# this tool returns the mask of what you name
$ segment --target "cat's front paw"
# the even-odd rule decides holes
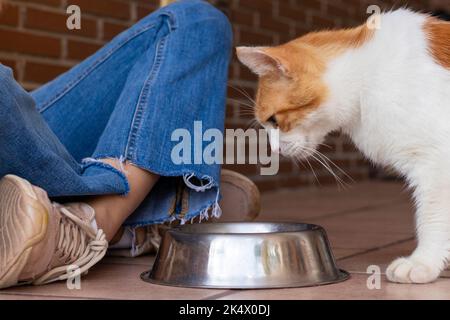
[[[415,283],[420,284],[429,283],[435,281],[439,277],[441,270],[438,268],[428,264],[416,258],[409,257],[407,258],[400,258],[396,260],[390,264],[386,271],[386,275],[389,281],[399,283]]]

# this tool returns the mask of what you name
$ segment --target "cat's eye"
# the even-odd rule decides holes
[[[272,115],[271,117],[267,119],[267,122],[271,124],[276,127],[278,126],[277,119],[276,121],[275,115]]]

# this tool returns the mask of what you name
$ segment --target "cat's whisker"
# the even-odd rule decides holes
[[[260,127],[260,124],[258,120],[257,119],[253,119],[249,121],[247,125],[246,130],[251,129],[256,129],[259,125]]]
[[[292,158],[298,163],[302,164],[302,165],[306,170],[306,163],[309,167],[314,177],[316,182],[319,184],[317,185],[321,185],[321,184],[315,171],[308,158],[299,158],[301,157],[297,155],[301,152],[299,152],[299,146],[295,145],[292,146],[294,152],[290,153],[294,156]]]
[[[303,169],[307,170],[306,164],[302,161],[299,160],[294,157],[289,157],[288,159],[290,160],[292,164],[296,166],[297,169],[300,169],[300,165],[301,165]]]
[[[332,165],[348,179],[352,182],[355,182],[353,178],[349,175],[340,167],[336,164],[328,157],[319,151],[318,150],[306,147],[303,147],[312,150],[325,161]]]
[[[228,100],[230,100],[232,102],[239,104],[243,107],[248,107],[252,109],[253,110],[255,109],[255,105],[253,104],[248,103],[241,100],[236,99],[232,98],[228,98]]]
[[[254,110],[247,107],[239,107],[238,109],[239,111],[243,110],[241,111],[252,112],[254,114],[255,114]]]
[[[300,162],[304,162],[301,160],[305,160],[312,172],[315,179],[319,186],[321,186],[321,184],[315,171],[308,158],[301,159],[297,158],[295,159]]]
[[[251,101],[252,103],[256,104],[256,101],[243,89],[232,85],[228,83],[227,85],[233,89],[237,90],[240,93],[245,97]]]
[[[322,158],[323,155],[318,152],[317,150],[310,148],[302,146],[301,147],[304,152],[308,154],[324,167],[334,178],[338,184],[338,185],[344,189],[348,188],[348,184],[332,170],[326,159]]]
[[[328,164],[317,156],[312,153],[309,155],[314,159],[320,164],[333,176],[337,183],[341,186],[343,186],[344,183],[340,177],[336,174]]]
[[[250,113],[250,114],[255,115],[255,114],[254,110],[247,109],[245,108],[241,108],[243,109],[239,109],[239,112],[242,112],[240,111],[245,112]]]
[[[305,165],[304,161],[294,161],[293,164],[294,162],[297,166],[298,168],[300,163],[301,165],[304,169],[307,169],[306,164]]]
[[[239,115],[242,116],[248,116],[250,118],[254,119],[255,117],[254,118],[254,113],[244,110],[240,111],[239,110]]]

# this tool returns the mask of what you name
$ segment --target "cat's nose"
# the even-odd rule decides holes
[[[272,116],[271,117],[267,119],[268,124],[269,124],[274,127],[277,128],[278,128],[278,123],[275,116],[274,115]]]

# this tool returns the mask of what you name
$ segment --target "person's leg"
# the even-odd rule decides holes
[[[109,238],[152,188],[158,175],[183,177],[188,186],[203,193],[191,194],[193,200],[188,209],[186,200],[173,202],[170,194],[173,190],[164,187],[155,193],[159,199],[150,203],[154,206],[151,216],[144,216],[144,220],[132,224],[139,225],[169,221],[173,214],[187,219],[204,213],[216,200],[220,170],[219,166],[174,166],[170,155],[174,144],[170,134],[184,124],[192,132],[194,119],[203,120],[206,127],[223,129],[225,93],[231,34],[228,22],[217,10],[200,1],[185,1],[174,5],[142,21],[114,41],[97,55],[57,80],[32,94],[53,132],[47,126],[34,109],[33,100],[24,92],[13,96],[7,89],[5,95],[11,98],[0,112],[5,124],[0,131],[0,145],[5,146],[0,153],[0,176],[13,173],[24,176],[34,184],[45,188],[51,196],[70,196],[112,194],[129,194],[125,199],[120,196],[102,196],[89,200],[93,207],[82,203],[60,205],[51,203],[45,191],[18,177],[9,175],[0,180],[0,250],[5,258],[0,263],[0,288],[24,281],[40,284],[62,279],[68,275],[67,264],[76,264],[84,272],[104,256],[107,246],[105,235],[97,226],[109,230]],[[205,185],[194,186],[193,177],[210,182]],[[83,166],[76,163],[86,157]],[[158,205],[166,206],[164,210],[159,210]],[[133,64],[128,62],[134,56]],[[118,215],[113,220],[111,214]]]
[[[105,229],[109,239],[114,235],[107,230],[116,230],[144,199],[158,178],[156,173],[167,176],[181,175],[200,170],[196,166],[175,168],[172,164],[171,153],[174,144],[171,140],[171,133],[185,126],[192,132],[194,120],[204,120],[205,129],[212,128],[223,129],[227,68],[230,55],[231,34],[229,24],[223,14],[206,3],[199,1],[182,1],[154,13],[120,36],[96,55],[96,59],[83,62],[78,68],[33,94],[43,115],[53,130],[79,162],[88,156],[87,163],[95,164],[99,162],[109,164],[127,175],[131,192],[126,196],[108,196],[87,200],[96,210],[100,226]],[[202,172],[200,176],[215,174],[214,180],[218,183],[219,167],[215,165]],[[159,217],[143,222],[141,217],[136,224],[152,224],[151,220],[160,221]],[[215,202],[217,191],[211,189],[208,196]],[[166,208],[157,212],[169,215]],[[197,201],[199,209],[206,204]],[[115,51],[106,59],[101,57]],[[69,91],[66,83],[73,84]],[[170,201],[157,201],[165,204]],[[84,78],[79,80],[81,74]]]
[[[105,232],[107,240],[110,241],[123,223],[138,207],[148,195],[158,180],[159,176],[148,171],[140,168],[128,163],[120,164],[115,160],[107,159],[102,159],[101,161],[115,167],[119,170],[123,170],[127,176],[130,189],[128,195],[107,195],[93,198],[85,201],[95,210],[97,225]]]

